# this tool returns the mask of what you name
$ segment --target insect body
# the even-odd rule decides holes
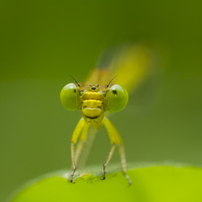
[[[103,125],[105,126],[108,133],[111,145],[112,145],[106,160],[103,165],[103,179],[106,179],[106,167],[112,156],[116,147],[118,147],[121,160],[122,171],[129,184],[133,183],[126,172],[126,161],[122,138],[114,126],[107,117],[107,113],[121,111],[127,105],[128,99],[128,93],[124,86],[130,90],[146,77],[149,64],[147,50],[144,46],[135,47],[137,46],[131,46],[124,49],[121,54],[119,53],[119,58],[117,61],[117,55],[113,57],[108,64],[108,68],[97,68],[92,73],[85,84],[76,82],[65,85],[61,91],[60,96],[61,101],[64,107],[69,110],[81,110],[82,114],[82,117],[78,123],[72,135],[71,144],[71,149],[72,169],[68,180],[73,183],[74,174],[77,168],[77,164],[89,131],[90,126],[99,129]],[[122,80],[116,79],[124,75],[121,74],[129,75]],[[113,79],[112,78],[118,73],[117,77]],[[118,84],[123,82],[123,86]]]

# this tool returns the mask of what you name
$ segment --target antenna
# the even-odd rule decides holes
[[[79,87],[81,87],[79,83],[77,81],[72,75],[68,74],[75,82]]]
[[[113,77],[109,82],[106,87],[110,87],[109,86],[113,80],[117,77],[117,75]]]

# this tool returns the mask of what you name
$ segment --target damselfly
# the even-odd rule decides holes
[[[141,44],[135,44],[119,47],[115,52],[109,51],[105,54],[98,66],[91,74],[85,83],[79,83],[74,79],[75,83],[70,83],[64,86],[61,91],[60,96],[61,101],[64,107],[69,110],[80,110],[82,114],[82,117],[79,121],[72,135],[71,144],[71,152],[72,168],[68,181],[73,182],[75,172],[77,168],[77,164],[84,146],[84,143],[87,139],[88,133],[90,128],[94,128],[99,129],[103,125],[105,126],[108,133],[111,145],[112,145],[106,160],[103,164],[103,175],[102,179],[106,179],[106,167],[110,160],[117,146],[118,148],[121,160],[122,171],[129,184],[133,183],[126,172],[126,158],[122,139],[118,131],[107,117],[107,113],[121,111],[127,105],[128,99],[128,92],[137,87],[148,75],[151,63],[151,51],[145,46]]]

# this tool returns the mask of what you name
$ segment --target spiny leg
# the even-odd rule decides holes
[[[109,155],[106,161],[103,166],[104,171],[103,178],[104,180],[106,177],[106,170],[105,172],[106,166],[110,160],[112,156],[116,145],[119,147],[119,152],[121,160],[122,170],[123,173],[127,180],[129,185],[133,184],[132,183],[132,181],[128,175],[127,176],[126,169],[126,160],[125,153],[123,145],[121,136],[120,135],[116,129],[110,121],[105,117],[103,120],[103,124],[104,124],[107,130],[110,140],[112,147],[110,151]]]
[[[74,146],[75,146],[74,143],[71,143],[71,154],[72,166],[71,171],[69,176],[69,180],[68,178],[69,182],[73,182],[73,177],[75,172],[77,168],[75,160],[75,154],[74,149],[75,151]]]
[[[126,179],[127,179],[129,186],[132,184],[132,180],[130,178],[127,174],[126,169],[126,160],[124,146],[122,145],[118,145],[119,149],[119,152],[121,160],[122,172]]]
[[[112,145],[112,146],[109,153],[107,158],[103,165],[103,176],[102,180],[104,180],[106,177],[106,167],[109,162],[111,159],[114,152],[115,148],[116,145]]]
[[[80,135],[82,139],[86,134],[84,136],[84,132],[88,133],[87,132],[87,129],[84,128],[88,128],[88,127],[85,122],[83,118],[81,118],[76,127],[72,135],[71,146],[71,153],[72,167],[69,177],[69,181],[72,182],[73,182],[73,180],[74,174],[77,168],[77,162],[80,155],[81,151],[83,147],[83,143],[79,143],[79,146],[78,144],[75,152],[75,145],[77,142]]]

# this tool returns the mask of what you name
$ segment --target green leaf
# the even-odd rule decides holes
[[[77,177],[76,175],[75,184],[69,183],[66,178],[64,172],[53,173],[32,181],[26,185],[9,201],[14,202],[48,202],[87,201],[106,202],[110,201],[143,202],[202,202],[202,169],[194,167],[160,166],[149,166],[151,167],[135,168],[128,171],[133,183],[131,186],[127,186],[127,181],[124,177],[121,172],[113,173],[108,174],[106,180],[100,180],[101,176],[100,174],[85,173]]]

